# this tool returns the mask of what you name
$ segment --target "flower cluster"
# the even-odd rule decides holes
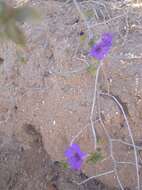
[[[101,40],[99,40],[99,42],[94,45],[90,51],[89,55],[96,58],[96,59],[100,61],[104,59],[108,53],[110,49],[112,46],[112,34],[110,33],[104,33],[102,36]]]

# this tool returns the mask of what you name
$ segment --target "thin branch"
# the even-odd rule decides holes
[[[119,164],[123,164],[134,165],[135,167],[135,163],[131,162],[119,161],[115,162]],[[140,169],[142,166],[140,165],[139,166]]]
[[[96,151],[97,140],[96,131],[94,125],[93,118],[94,114],[94,110],[96,102],[97,93],[97,89],[99,74],[100,70],[103,65],[103,62],[101,62],[98,67],[96,72],[95,83],[93,97],[93,101],[91,109],[90,119],[91,125],[92,130],[94,139],[94,148]]]
[[[74,142],[83,132],[87,127],[88,129],[88,125],[82,129],[78,132],[76,136],[73,136],[75,137],[71,140],[70,145],[71,146]]]
[[[122,190],[124,190],[123,186],[119,177],[117,169],[117,163],[115,159],[113,153],[113,149],[112,142],[110,139],[110,148],[111,156],[113,161],[114,167],[114,169],[118,183],[121,189]]]
[[[85,16],[81,10],[76,0],[73,0],[73,2],[82,19],[84,20],[86,27],[87,27],[89,40],[92,39],[93,36],[91,31],[90,28],[90,27]]]
[[[80,185],[84,184],[92,179],[96,178],[107,175],[114,173],[114,172],[115,171],[111,170],[103,173],[97,174],[99,175],[92,176],[85,180],[79,183],[78,183],[74,181],[72,182],[74,182],[78,185]]]
[[[140,179],[139,172],[138,161],[138,157],[136,147],[133,136],[129,123],[126,115],[122,105],[120,103],[113,95],[108,94],[104,93],[100,93],[100,95],[107,96],[114,100],[115,102],[119,107],[122,112],[126,123],[128,128],[129,135],[131,139],[134,150],[135,160],[136,167],[137,179],[137,184],[138,190],[140,190]]]
[[[95,24],[90,25],[90,28],[92,28],[96,27],[100,25],[105,25],[103,24],[109,23],[118,19],[126,16],[126,14],[122,14],[124,15],[119,15],[110,19],[106,21],[105,21]]]
[[[70,145],[72,145],[77,138],[83,133],[86,128],[88,128],[89,124],[87,125],[76,134],[78,135],[75,135],[71,141]],[[98,120],[96,120],[95,123],[100,121]]]
[[[127,142],[120,139],[110,139],[113,141],[119,142],[131,147],[133,147],[133,144]],[[142,150],[142,147],[140,146],[136,146],[138,145],[135,146],[137,150]]]
[[[123,186],[119,177],[117,170],[117,164],[115,158],[113,154],[113,150],[112,141],[110,136],[108,132],[105,127],[104,122],[103,123],[101,115],[100,102],[100,95],[99,93],[98,102],[98,109],[100,122],[102,126],[109,141],[109,146],[110,144],[109,148],[110,152],[110,156],[112,159],[114,166],[114,172],[116,176],[118,183],[121,189],[122,190],[124,190]]]

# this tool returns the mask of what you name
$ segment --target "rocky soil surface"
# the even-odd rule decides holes
[[[72,171],[68,169],[64,170],[61,166],[59,162],[55,162],[51,161],[50,157],[46,152],[43,147],[41,134],[35,130],[34,126],[30,125],[25,125],[23,128],[23,134],[25,137],[25,142],[21,142],[18,141],[15,136],[10,138],[1,134],[0,139],[0,189],[3,190],[62,190],[107,190],[111,189],[107,187],[100,182],[95,180],[80,186],[75,183],[87,179],[87,178],[84,174],[79,172],[77,173]]]
[[[57,189],[61,190],[82,189],[90,190],[97,189],[119,189],[116,175],[112,174],[98,178],[107,186],[105,188],[99,181],[91,181],[80,187],[74,184],[73,181],[80,181],[86,178],[83,173],[76,173],[70,170],[64,171],[56,161],[64,160],[64,153],[73,138],[82,130],[82,134],[74,141],[81,146],[82,151],[89,153],[94,151],[92,131],[90,125],[90,118],[93,96],[95,79],[86,70],[89,61],[88,54],[89,49],[87,40],[80,42],[80,32],[82,31],[87,35],[86,26],[72,1],[37,0],[29,1],[29,5],[37,8],[42,15],[41,23],[35,24],[25,23],[21,26],[25,32],[27,37],[27,50],[16,49],[14,44],[10,43],[1,43],[0,54],[4,61],[0,66],[0,189],[3,190],[42,190],[47,189],[52,190]],[[77,1],[82,9],[96,10],[96,17],[87,12],[90,26],[97,40],[103,32],[112,32],[114,36],[113,46],[111,52],[105,60],[104,66],[100,73],[98,87],[100,93],[108,93],[117,99],[122,106],[128,120],[135,143],[140,148],[142,144],[142,128],[141,124],[142,118],[142,55],[141,51],[142,37],[141,26],[142,22],[141,7],[126,6],[125,1],[107,1],[103,0],[101,5],[94,0],[92,4],[85,1]],[[103,122],[112,139],[132,143],[128,129],[127,123],[121,110],[112,97],[101,95],[99,100],[100,104],[100,110]],[[132,146],[127,146],[119,141],[114,141],[113,146],[114,156],[117,162],[118,173],[125,188],[133,190],[137,189],[137,185],[134,152]],[[112,170],[114,166],[110,156],[108,140],[100,122],[96,122],[95,126],[99,140],[98,147],[101,151],[105,159],[95,165],[84,164],[82,172],[89,177]],[[139,149],[138,156],[140,183],[142,183],[141,156],[141,152]],[[97,116],[99,111],[96,109]]]

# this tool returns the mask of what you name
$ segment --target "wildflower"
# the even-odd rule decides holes
[[[84,35],[84,32],[82,30],[80,33],[80,36]]]
[[[108,53],[112,45],[112,34],[110,33],[104,33],[102,36],[101,40],[93,46],[91,50],[90,51],[89,55],[96,58],[98,60],[103,60]]]
[[[80,170],[83,163],[84,159],[85,158],[87,154],[81,151],[79,146],[77,144],[73,144],[66,150],[65,155],[68,159],[68,161],[67,159],[69,165],[70,165],[72,169],[76,170]]]

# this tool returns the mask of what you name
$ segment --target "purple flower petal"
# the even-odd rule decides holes
[[[77,144],[73,144],[65,151],[65,155],[68,159],[68,162],[72,169],[79,170],[81,167],[83,163],[84,159],[87,154],[81,151],[79,146]]]
[[[72,148],[68,148],[65,152],[65,156],[68,157],[74,156],[73,155],[73,153]]]
[[[106,46],[112,46],[112,42],[113,36],[111,33],[104,33],[102,36],[102,42],[104,42]]]
[[[83,160],[78,160],[78,161],[73,157],[69,159],[68,158],[68,162],[72,169],[76,170],[80,170],[82,166],[83,162]]]
[[[94,45],[90,51],[89,55],[96,58],[98,60],[103,60],[108,53],[112,45],[112,34],[108,33],[104,33],[102,36],[102,37],[101,41],[100,41]]]
[[[72,147],[74,151],[78,153],[80,157],[84,157],[86,154],[87,153],[83,153],[80,149],[80,147],[76,144],[72,144]]]

